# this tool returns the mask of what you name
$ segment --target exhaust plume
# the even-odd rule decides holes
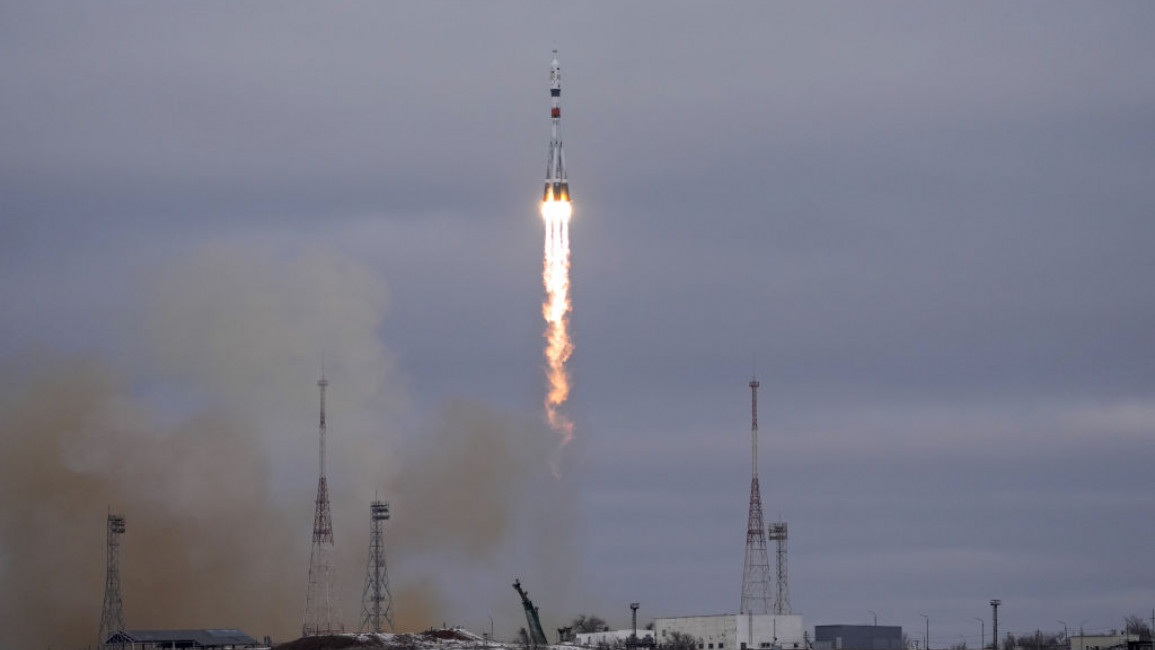
[[[546,372],[549,385],[544,405],[549,426],[561,434],[563,446],[569,443],[573,436],[573,423],[560,412],[561,405],[567,400],[570,389],[569,376],[565,366],[574,349],[568,331],[568,315],[572,308],[569,298],[569,224],[572,213],[572,203],[567,199],[551,197],[541,204],[541,212],[546,226],[543,276],[546,298],[543,304],[543,315],[547,324],[545,353],[547,365]]]

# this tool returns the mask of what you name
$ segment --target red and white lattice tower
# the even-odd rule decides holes
[[[320,394],[319,438],[320,442],[319,467],[319,478],[316,500],[308,583],[302,636],[314,636],[341,633],[344,629],[337,611],[337,599],[333,560],[334,540],[325,468],[326,415],[325,399],[328,383],[323,374],[318,383]]]
[[[771,571],[767,553],[766,529],[764,523],[758,475],[758,459],[757,390],[759,383],[756,379],[752,379],[749,384],[752,392],[752,421],[751,432],[752,454],[752,474],[743,576],[740,614],[769,614],[771,610]]]
[[[107,551],[106,582],[100,626],[98,644],[102,648],[112,634],[125,630],[120,575],[120,540],[126,529],[125,517],[110,513],[107,516]]]

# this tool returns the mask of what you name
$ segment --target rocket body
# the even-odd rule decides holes
[[[554,57],[551,63],[550,73],[551,117],[551,136],[549,147],[543,201],[570,201],[568,183],[565,169],[564,154],[560,132],[560,118],[561,74],[556,50],[554,50]]]

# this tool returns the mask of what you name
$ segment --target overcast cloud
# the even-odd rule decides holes
[[[300,521],[296,560],[303,605],[313,485],[316,371],[327,354],[338,403],[331,443],[340,449],[344,418],[362,447],[335,452],[341,492],[332,512],[344,522],[350,601],[359,593],[366,489],[394,489],[395,529],[435,525],[406,508],[396,453],[467,420],[459,404],[476,404],[487,437],[507,426],[515,443],[542,417],[541,235],[537,206],[548,138],[548,61],[555,46],[564,69],[563,133],[575,205],[572,273],[576,444],[567,450],[565,475],[482,559],[456,562],[469,598],[442,594],[424,619],[484,628],[491,613],[510,637],[521,613],[508,585],[519,574],[545,614],[559,623],[587,611],[624,626],[633,600],[647,618],[738,610],[749,468],[749,375],[760,377],[762,490],[767,519],[789,522],[791,604],[807,625],[880,621],[918,633],[928,613],[933,646],[978,642],[977,617],[1002,597],[1001,628],[1019,633],[1068,624],[1102,632],[1155,607],[1155,292],[1155,120],[1155,11],[1149,3],[548,3],[0,2],[0,16],[0,347],[7,388],[18,389],[31,350],[94,358],[128,379],[133,398],[166,418],[224,404],[260,430],[272,504]],[[448,581],[428,557],[390,566],[398,582]],[[571,525],[563,541],[535,531],[532,519],[557,504]],[[86,584],[95,633],[103,583]],[[104,511],[95,511],[91,544],[99,561]],[[224,626],[271,620],[238,611]],[[23,561],[8,545],[0,567]],[[516,463],[546,462],[528,451]]]

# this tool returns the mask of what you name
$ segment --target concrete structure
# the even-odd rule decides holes
[[[654,623],[655,638],[659,645],[668,643],[672,634],[676,632],[697,639],[699,650],[749,650],[771,648],[779,648],[783,650],[802,650],[806,647],[802,615],[744,614],[723,614],[708,616],[692,616],[656,619]]]
[[[902,626],[855,625],[815,625],[814,650],[902,650]]]
[[[123,647],[135,650],[163,650],[189,648],[227,650],[265,648],[265,646],[237,629],[191,629],[187,630],[128,630],[116,632],[107,639],[105,645],[117,648]]]

